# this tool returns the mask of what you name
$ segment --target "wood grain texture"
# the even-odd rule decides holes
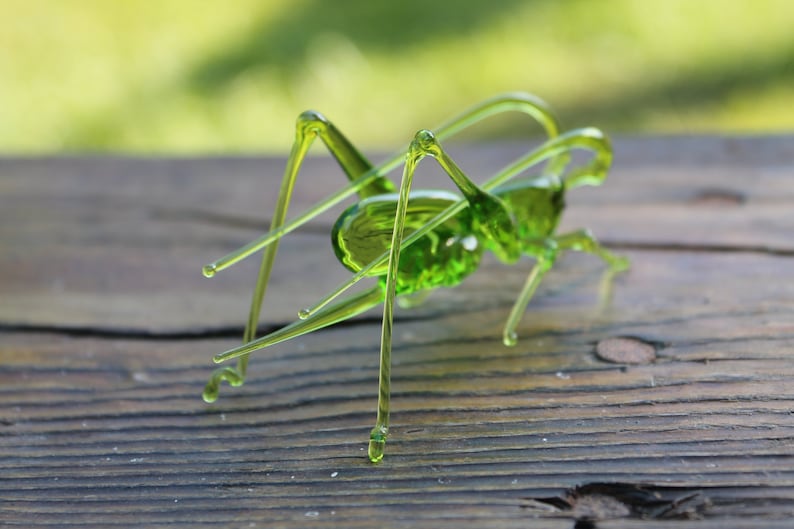
[[[604,187],[572,191],[562,230],[586,226],[633,261],[631,270],[616,280],[612,305],[600,310],[597,299],[602,264],[587,256],[567,254],[544,282],[520,326],[518,347],[501,346],[501,328],[530,263],[507,267],[490,259],[461,287],[437,292],[418,309],[399,310],[395,326],[392,430],[385,461],[376,467],[366,462],[365,441],[375,416],[379,312],[263,351],[252,358],[249,380],[241,389],[223,388],[219,402],[206,406],[198,396],[212,368],[210,357],[239,342],[257,262],[244,263],[209,281],[200,276],[201,265],[254,237],[268,223],[283,159],[177,159],[69,158],[0,160],[0,492],[0,525],[27,527],[435,527],[662,528],[791,527],[794,503],[794,142],[791,137],[629,139],[616,142],[616,167]],[[299,308],[317,299],[347,275],[335,261],[327,236],[333,216],[325,216],[284,241],[263,315],[264,330],[290,322]],[[332,161],[316,157],[299,180],[291,212],[299,211],[337,188],[344,180]],[[459,146],[453,153],[470,174],[485,176],[523,151],[521,145]],[[656,358],[628,363],[596,354],[615,337],[652,347]],[[448,186],[429,164],[416,186]]]

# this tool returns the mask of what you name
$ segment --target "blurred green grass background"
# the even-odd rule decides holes
[[[524,90],[542,96],[556,109],[567,127],[593,124],[617,133],[777,132],[794,130],[794,2],[790,0],[460,0],[456,1],[288,0],[0,0],[0,152],[28,154],[59,152],[219,153],[230,152],[285,152],[291,142],[295,116],[309,107],[324,112],[361,148],[393,150],[405,144],[417,128],[430,127],[471,104],[502,91]],[[519,134],[521,130],[509,122],[483,127],[477,139]]]

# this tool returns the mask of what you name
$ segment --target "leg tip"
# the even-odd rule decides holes
[[[216,266],[213,264],[208,264],[203,267],[202,270],[203,275],[208,278],[212,278],[216,274],[217,270]]]
[[[214,371],[203,392],[202,397],[205,402],[211,403],[217,400],[221,383],[225,380],[233,387],[241,386],[244,382],[244,375],[233,368],[226,367],[220,368]]]
[[[387,433],[384,429],[376,428],[371,432],[368,450],[368,454],[369,460],[373,463],[378,463],[383,459],[384,455]]]
[[[368,451],[368,455],[370,462],[375,463],[379,463],[383,459],[384,455],[385,442],[381,441],[376,441],[370,440]]]
[[[202,394],[202,398],[206,403],[210,404],[216,401],[218,396],[218,387],[209,387],[212,385],[208,384],[208,385],[204,390]]]

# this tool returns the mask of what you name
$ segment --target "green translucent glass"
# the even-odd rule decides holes
[[[382,460],[389,427],[391,350],[394,301],[399,295],[406,306],[416,305],[434,288],[457,285],[478,267],[483,251],[490,251],[505,263],[514,263],[524,254],[536,260],[503,328],[503,344],[516,344],[516,329],[533,293],[562,250],[575,250],[593,254],[605,260],[611,275],[627,268],[628,261],[602,248],[587,229],[557,236],[555,230],[563,210],[565,190],[581,185],[601,185],[613,159],[609,141],[599,129],[583,128],[560,134],[556,119],[544,102],[528,94],[510,93],[485,101],[432,131],[419,130],[407,151],[374,168],[326,118],[312,110],[298,116],[295,141],[287,164],[269,233],[203,268],[207,278],[262,249],[264,253],[241,346],[213,357],[217,364],[237,357],[237,367],[223,367],[214,371],[202,395],[208,403],[216,399],[223,380],[236,387],[244,382],[250,352],[335,324],[383,303],[377,419],[371,433],[368,454],[372,463]],[[310,307],[301,310],[297,321],[262,338],[255,338],[261,308],[280,239],[309,220],[356,193],[360,200],[343,212],[333,228],[332,239],[336,255],[353,276]],[[488,117],[507,111],[523,112],[540,123],[549,137],[545,143],[516,159],[483,184],[473,183],[443,148],[440,141]],[[285,219],[296,177],[312,141],[321,138],[351,183],[286,224]],[[411,190],[416,166],[428,156],[436,160],[458,189],[461,195],[443,191]],[[353,285],[367,277],[375,278],[375,285],[362,293],[331,303]],[[590,151],[590,161],[575,167],[568,167],[572,150]],[[384,176],[403,163],[403,177],[398,188]],[[526,173],[545,161],[545,165],[532,176]]]

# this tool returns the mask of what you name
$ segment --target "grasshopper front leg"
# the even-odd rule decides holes
[[[467,177],[444,151],[433,133],[427,130],[422,130],[417,133],[408,150],[398,197],[386,271],[380,357],[378,404],[376,423],[370,434],[368,456],[373,463],[377,463],[383,458],[385,445],[388,434],[390,406],[390,381],[393,313],[400,256],[410,191],[416,167],[422,159],[428,156],[434,157],[464,196],[464,201],[479,215],[497,216],[503,206],[499,200],[483,190]],[[516,241],[505,242],[505,246],[511,246],[504,251],[510,255],[514,249],[518,258],[518,247]],[[508,229],[501,223],[494,223],[509,234],[514,234],[514,230]],[[504,220],[513,228],[512,221],[505,216]]]

